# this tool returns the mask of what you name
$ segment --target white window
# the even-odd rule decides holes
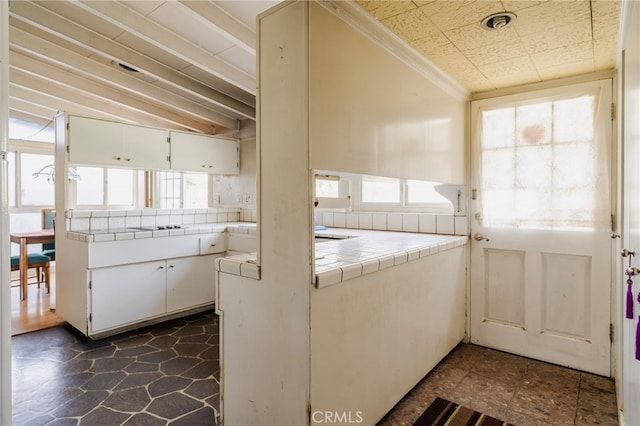
[[[361,181],[362,195],[362,203],[386,203],[401,204],[401,183],[400,179],[396,179],[370,176],[363,176]]]
[[[75,169],[80,177],[76,182],[76,202],[79,208],[90,209],[100,209],[117,208],[122,209],[129,208],[133,208],[137,205],[136,200],[136,193],[137,181],[139,172],[127,169],[116,169],[96,167],[80,166]]]
[[[318,197],[336,198],[340,196],[340,177],[331,175],[315,175],[315,196]]]
[[[157,172],[157,192],[158,196],[157,204],[159,208],[204,208],[208,207],[209,193],[209,178],[206,174],[171,172]]]
[[[436,187],[440,183],[427,181],[407,180],[406,183],[406,205],[426,206],[439,207],[443,209],[448,209],[451,202],[444,197],[444,196],[437,192]]]
[[[453,204],[434,189],[440,184],[436,182],[369,176],[360,176],[357,180],[359,184],[360,192],[356,191],[357,196],[356,206],[357,210],[372,211],[415,211],[433,213],[444,213],[449,214],[453,213]]]
[[[34,177],[34,174],[46,167],[53,164],[54,156],[50,154],[42,154],[35,152],[27,152],[30,150],[21,148],[11,151],[7,157],[8,161],[8,171],[9,203],[11,207],[19,209],[27,209],[35,207],[48,207],[54,205],[55,195],[55,189],[53,180],[47,176],[42,176]]]

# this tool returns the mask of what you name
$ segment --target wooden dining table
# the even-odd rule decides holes
[[[48,230],[14,233],[10,233],[10,242],[20,244],[19,262],[20,274],[20,300],[26,300],[28,292],[27,290],[28,278],[28,257],[27,246],[30,244],[34,244],[55,243],[54,229],[49,229]]]

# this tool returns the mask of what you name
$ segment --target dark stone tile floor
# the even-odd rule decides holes
[[[378,424],[378,426],[393,426],[412,425],[437,396],[444,398],[518,426],[618,425],[616,394],[614,380],[474,345],[461,343],[399,402]]]
[[[116,426],[152,425],[217,425],[219,406],[219,321],[213,310],[95,341],[81,338],[64,326],[56,327],[12,337],[12,352],[13,426],[60,425]]]
[[[219,400],[219,321],[213,310],[96,341],[82,339],[65,327],[61,326],[12,337],[13,387],[13,426],[55,425],[59,426],[172,425],[201,426],[218,424]],[[411,425],[437,396],[445,398],[519,426],[538,425],[618,425],[615,388],[613,380],[469,344],[460,344],[417,385],[379,422],[378,426],[394,426]]]

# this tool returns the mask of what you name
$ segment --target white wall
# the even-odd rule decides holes
[[[365,426],[376,424],[430,370],[463,339],[465,333],[467,245],[441,252],[371,274],[361,276],[339,284],[312,290],[311,323],[311,397],[312,425],[322,421],[322,412],[350,413],[352,419],[356,419],[359,412]]]
[[[220,196],[220,204],[213,203],[215,207],[239,207],[245,209],[256,209],[256,181],[257,177],[256,162],[256,138],[246,139],[240,141],[240,174],[236,176],[213,176],[213,191],[214,197]]]
[[[464,154],[465,100],[449,97],[434,84],[340,20],[316,2],[286,2],[259,16],[257,166],[258,192],[258,262],[261,267],[261,279],[224,277],[220,274],[218,307],[221,311],[223,379],[222,407],[225,424],[307,425],[311,367],[310,293],[312,284],[312,233],[313,215],[311,191],[312,168],[359,173],[464,183]],[[326,65],[321,62],[336,54],[336,59]],[[412,274],[417,281],[425,274]],[[335,129],[327,129],[327,123],[335,124]],[[320,73],[310,69],[319,66]],[[416,383],[403,383],[407,388]]]
[[[460,184],[465,184],[465,136],[466,98],[456,97],[399,60],[385,49],[317,3],[311,2],[309,24],[309,133],[311,168]]]

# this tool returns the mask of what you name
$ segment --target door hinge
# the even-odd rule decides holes
[[[168,144],[169,143],[171,142],[171,138],[169,135],[166,139]]]
[[[611,231],[614,232],[616,231],[616,219],[614,214],[611,214]]]
[[[89,322],[92,322],[92,313],[90,313],[88,318]]]
[[[91,291],[92,287],[92,281],[89,281],[88,286],[88,287]]]
[[[613,343],[614,339],[614,327],[613,323],[610,323],[609,329],[609,333],[610,343]]]
[[[613,121],[615,118],[615,103],[612,102],[611,105],[611,120]]]
[[[471,194],[471,198],[472,200],[476,200],[477,198],[477,189],[472,189]]]
[[[70,129],[70,125],[69,121],[66,125],[66,129],[69,130]]]
[[[169,154],[167,157],[167,162],[170,162],[171,161],[171,157]]]

